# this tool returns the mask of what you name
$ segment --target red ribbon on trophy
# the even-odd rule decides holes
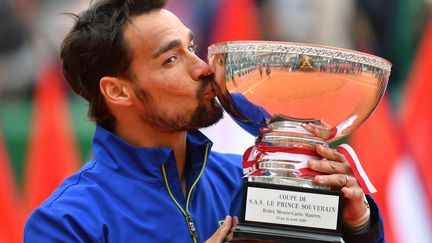
[[[262,175],[266,170],[260,170],[258,164],[263,161],[272,161],[276,162],[281,161],[288,161],[293,163],[294,169],[298,170],[302,175],[318,175],[323,173],[309,169],[307,165],[307,160],[312,159],[318,160],[322,158],[315,150],[303,148],[293,147],[289,147],[269,146],[264,143],[260,143],[247,149],[243,156],[243,172],[249,176],[253,176]]]
[[[352,148],[347,144],[343,144],[338,146],[337,145],[336,150],[337,150],[345,156],[351,167],[353,171],[353,172],[365,194],[371,194],[377,192],[376,188],[374,187],[363,168],[356,154]]]
[[[268,170],[259,168],[259,163],[263,161],[290,161],[294,165],[294,169],[298,170],[303,175],[321,175],[322,173],[308,168],[307,163],[308,159],[320,160],[323,158],[314,150],[304,148],[292,147],[287,147],[269,146],[264,143],[260,143],[247,149],[243,156],[243,173],[249,176],[263,176]],[[343,144],[336,147],[336,149],[345,156],[352,169],[354,174],[358,181],[364,193],[369,194],[374,193],[377,191],[366,174],[354,150],[348,144]]]

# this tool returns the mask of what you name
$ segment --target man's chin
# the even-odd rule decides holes
[[[213,116],[208,118],[205,122],[202,127],[205,128],[203,127],[208,127],[213,125],[220,121],[223,117],[223,109],[219,107],[217,107],[221,109],[215,114],[213,114]]]
[[[220,105],[215,99],[214,102],[209,106],[211,107],[201,105],[197,110],[193,117],[192,116],[191,124],[194,124],[195,129],[207,127],[215,124],[223,118],[223,109]]]

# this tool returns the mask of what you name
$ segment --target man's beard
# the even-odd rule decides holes
[[[196,96],[199,103],[192,115],[186,116],[186,114],[181,112],[174,114],[169,114],[162,110],[155,108],[155,101],[151,95],[141,88],[136,88],[134,91],[145,107],[145,109],[140,117],[152,127],[162,132],[173,132],[189,130],[201,128],[210,126],[218,122],[223,116],[223,108],[214,100],[210,105],[206,105],[202,95],[205,89],[210,84],[203,83]]]

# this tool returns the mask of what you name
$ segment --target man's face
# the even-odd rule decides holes
[[[127,26],[124,33],[125,39],[132,57],[132,62],[129,70],[132,78],[134,92],[138,101],[136,107],[142,121],[163,132],[172,132],[200,128],[216,123],[222,116],[222,108],[215,104],[215,93],[211,84],[213,79],[208,76],[209,68],[207,64],[195,55],[191,31],[187,28],[170,12],[166,10],[155,10],[148,13],[132,18],[132,23]]]

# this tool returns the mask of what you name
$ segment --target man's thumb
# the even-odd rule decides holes
[[[206,241],[206,243],[220,243],[224,241],[224,240],[230,232],[232,224],[232,217],[228,215],[227,215],[224,221],[224,222],[219,228],[212,236],[211,238]]]

